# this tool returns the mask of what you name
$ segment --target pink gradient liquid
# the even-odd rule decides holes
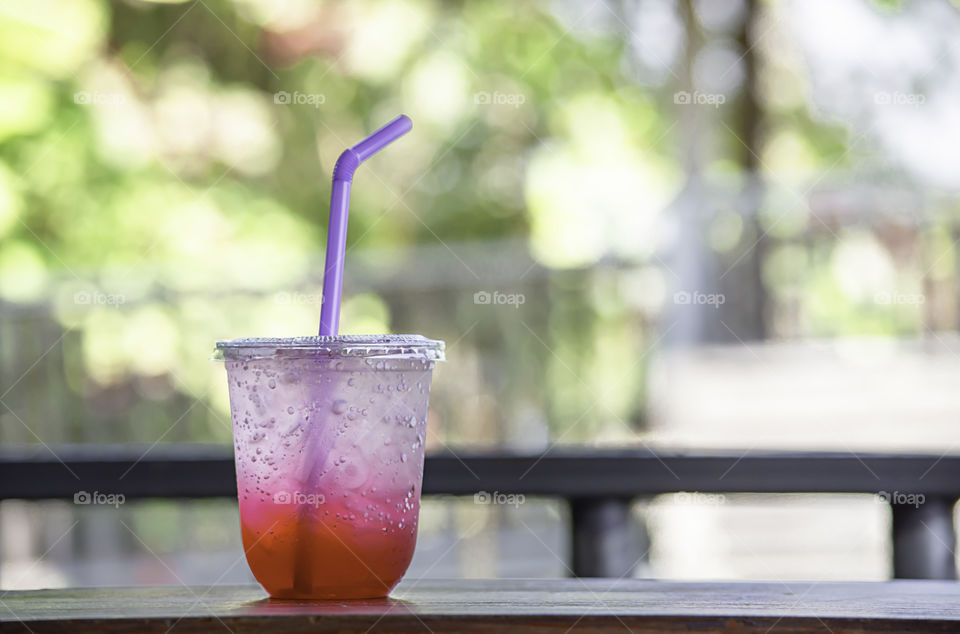
[[[394,358],[384,359],[319,359],[279,358],[227,359],[234,437],[242,536],[248,564],[255,577],[272,597],[322,599],[385,597],[405,573],[414,552],[419,514],[427,411],[433,360]]]

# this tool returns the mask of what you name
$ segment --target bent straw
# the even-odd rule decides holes
[[[405,114],[399,116],[354,146],[345,150],[338,159],[333,172],[333,178],[319,335],[336,335],[338,331],[351,184],[354,173],[361,163],[413,128],[412,122]],[[314,520],[315,510],[302,505],[297,512],[296,546],[294,550],[292,589],[293,596],[306,597],[311,596],[320,571],[312,570],[310,547],[315,531]],[[305,455],[309,465],[301,478],[311,492],[316,489],[320,473],[334,442],[333,431],[325,426],[314,423],[310,425]]]
[[[405,115],[400,115],[393,120],[354,146],[346,150],[340,155],[334,168],[327,242],[319,336],[332,336],[338,333],[350,195],[352,180],[355,171],[360,164],[401,136],[412,129],[412,121]]]

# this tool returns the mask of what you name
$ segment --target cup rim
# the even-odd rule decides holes
[[[242,358],[264,358],[273,357],[296,358],[363,358],[396,357],[434,361],[444,361],[445,342],[438,340],[431,340],[421,335],[407,334],[308,336],[287,338],[244,338],[216,341],[215,360]]]

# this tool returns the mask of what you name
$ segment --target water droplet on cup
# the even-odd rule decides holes
[[[290,406],[287,409],[287,413],[291,415],[294,414],[295,410],[294,407]]]
[[[348,406],[348,402],[342,399],[338,399],[333,402],[331,410],[334,414],[338,415],[343,414],[347,410]]]
[[[268,382],[268,387],[271,389],[275,389],[276,387],[276,382],[275,380],[271,378]]]

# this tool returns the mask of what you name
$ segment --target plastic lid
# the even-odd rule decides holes
[[[444,361],[444,341],[428,339],[420,335],[358,335],[310,336],[291,338],[246,338],[216,342],[216,359],[241,357],[246,358],[281,357],[294,358],[311,357],[336,358],[402,357],[438,361]]]

